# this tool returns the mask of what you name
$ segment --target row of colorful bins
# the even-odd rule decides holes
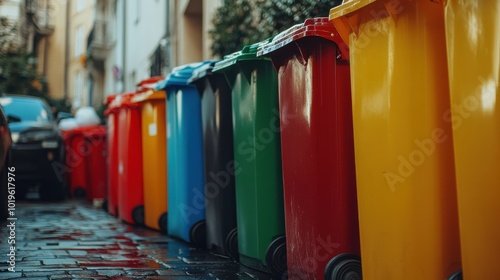
[[[108,119],[108,168],[109,172],[107,210],[111,214],[131,224],[144,225],[165,232],[167,223],[166,156],[166,141],[164,120],[165,116],[165,95],[163,91],[156,91],[151,88],[162,77],[155,77],[138,83],[138,88],[137,92],[108,96],[107,103],[108,108],[105,113]]]
[[[498,251],[500,228],[495,221],[498,174],[492,167],[498,163],[496,102],[500,65],[497,58],[500,47],[497,4],[478,4],[472,1],[352,0],[330,10],[330,18],[310,19],[283,32],[271,40],[250,46],[217,62],[211,61],[178,67],[155,88],[166,92],[167,104],[166,128],[168,153],[168,234],[231,256],[244,264],[269,271],[278,277],[286,272],[291,279],[361,279],[361,260],[364,279],[461,279],[460,268],[465,279],[495,278],[494,254]]]

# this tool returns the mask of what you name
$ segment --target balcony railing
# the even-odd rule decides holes
[[[33,23],[36,29],[36,31],[42,35],[49,35],[53,33],[54,27],[54,11],[56,7],[53,5],[57,5],[57,1],[45,0],[26,0],[26,13]]]
[[[101,60],[105,59],[109,51],[112,47],[114,43],[114,33],[110,29],[109,22],[104,19],[97,19],[94,21],[94,25],[88,40],[88,47],[91,52],[91,58],[95,60]]]

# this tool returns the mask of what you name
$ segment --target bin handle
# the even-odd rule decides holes
[[[349,36],[352,32],[357,38],[359,35],[359,25],[360,21],[358,12],[350,15],[342,15],[337,18],[333,19],[333,23],[343,41],[347,44],[348,48],[350,43]],[[390,7],[391,3],[384,3],[383,6],[388,15],[392,20],[395,24],[397,22],[398,16],[401,11],[394,11],[394,9]],[[434,2],[446,2],[446,0],[427,0]]]
[[[300,54],[296,56],[299,63],[303,65],[304,66],[306,66],[308,62],[309,56],[310,55],[307,49],[301,46],[298,41],[295,41],[294,43],[298,50],[299,53]]]

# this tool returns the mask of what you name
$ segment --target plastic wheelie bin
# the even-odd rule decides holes
[[[160,231],[166,233],[167,223],[167,167],[166,163],[167,159],[166,134],[166,115],[165,104],[166,95],[164,91],[149,90],[133,97],[132,101],[140,104],[142,124],[142,133],[143,151],[144,197],[144,221],[146,226]]]
[[[201,104],[203,135],[205,178],[206,222],[207,248],[216,252],[230,256],[238,260],[238,247],[236,235],[236,205],[234,171],[233,134],[231,91],[223,75],[212,72],[215,60],[200,67],[193,72],[190,82],[196,86],[201,97]]]
[[[118,217],[129,224],[144,225],[144,211],[143,170],[141,124],[141,114],[139,104],[130,101],[134,94],[122,95],[123,99],[118,110],[118,138]]]
[[[106,160],[107,154],[106,135],[107,131],[105,126],[93,126],[84,128],[87,130],[84,133],[88,148],[88,154],[86,162],[87,166],[86,170],[89,184],[89,191],[86,197],[96,206],[102,205],[106,197],[107,187],[107,171]]]
[[[348,50],[331,22],[326,18],[313,18],[294,26],[279,34],[270,42],[259,48],[259,54],[270,56],[278,73],[281,122],[281,136],[287,248],[288,276],[293,279],[322,279],[324,274],[326,279],[347,279],[345,275],[349,275],[349,279],[361,279],[360,249],[357,211],[353,137]]]
[[[357,189],[363,279],[445,279],[460,268],[460,251],[453,151],[452,126],[443,116],[450,108],[446,53],[443,2],[427,0],[403,0],[399,1],[383,0],[350,0],[330,10],[330,18],[344,41],[348,44],[350,57],[353,119]]]
[[[118,216],[118,150],[119,127],[118,122],[118,108],[121,103],[122,97],[121,95],[115,94],[107,97],[106,102],[107,108],[104,113],[107,118],[107,163],[108,178],[107,181],[107,195],[105,207],[110,215],[114,216]]]
[[[283,186],[281,168],[280,129],[277,75],[268,57],[256,57],[257,48],[261,43],[246,46],[239,52],[229,55],[215,65],[214,72],[223,73],[232,91],[234,163],[236,186],[237,224],[237,233],[240,263],[271,273],[276,277],[280,279],[286,271],[286,249],[283,198]]]
[[[73,197],[84,197],[88,194],[89,190],[89,184],[87,174],[87,165],[85,161],[85,158],[87,154],[87,147],[85,138],[82,130],[78,128],[70,130],[69,141],[70,145],[66,148],[67,152],[66,156],[66,160],[70,165],[70,195]]]
[[[500,2],[496,1],[449,0],[445,2],[445,19],[451,103],[451,110],[446,112],[446,120],[452,123],[458,200],[463,279],[493,279],[499,277],[500,270],[497,266],[497,256],[500,251],[500,224],[497,217],[500,210],[498,185],[500,181],[500,173],[497,169],[500,164],[500,128],[498,124],[500,120],[500,106],[496,100],[499,94],[500,66]]]
[[[201,247],[205,247],[206,243],[205,218],[204,169],[202,129],[201,116],[201,98],[195,86],[188,83],[194,70],[204,63],[194,63],[175,67],[165,80],[157,84],[157,89],[164,89],[167,94],[167,160],[168,176],[167,180],[168,190],[168,219],[167,230],[168,234]]]
[[[71,184],[70,183],[72,196],[81,197],[85,196],[89,201],[99,200],[95,202],[102,203],[106,193],[106,182],[107,178],[106,165],[106,130],[104,126],[86,126],[71,129],[71,147],[68,151],[68,158],[69,165],[72,169]]]

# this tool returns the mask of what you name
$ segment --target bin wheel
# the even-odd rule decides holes
[[[105,199],[102,204],[102,207],[103,211],[108,212],[108,201],[109,200]]]
[[[331,259],[328,263],[325,268],[324,277],[325,280],[361,280],[362,278],[361,264],[360,257],[356,255],[350,254],[340,254]]]
[[[267,249],[266,256],[266,263],[269,271],[275,278],[280,279],[286,279],[287,266],[286,245],[286,240],[285,236],[279,236],[273,240],[270,244]]]
[[[190,239],[193,244],[198,247],[205,248],[206,246],[206,225],[205,220],[201,220],[196,223],[191,227],[190,234]]]
[[[160,230],[160,232],[166,234],[167,232],[167,222],[168,222],[167,218],[167,214],[166,212],[162,214],[159,219],[158,222]]]
[[[86,192],[84,188],[79,186],[75,188],[73,195],[76,198],[81,198],[86,196]]]
[[[463,279],[462,275],[462,271],[460,270],[456,272],[449,277],[448,280],[461,280]]]
[[[140,206],[136,206],[132,211],[131,216],[132,214],[132,219],[135,225],[143,225],[144,223],[144,206],[142,205]]]
[[[238,229],[234,228],[229,233],[226,238],[225,243],[226,253],[227,251],[228,256],[237,261],[239,260],[238,240],[237,235],[237,230]]]

